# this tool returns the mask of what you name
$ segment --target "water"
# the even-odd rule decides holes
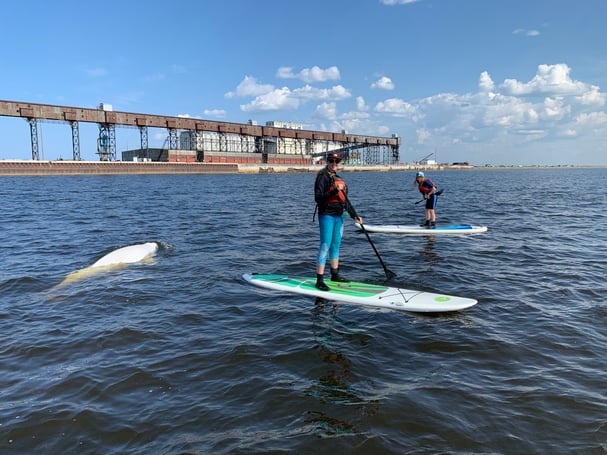
[[[1,179],[0,284],[0,453],[167,454],[296,453],[300,454],[575,453],[607,453],[607,349],[605,169],[430,171],[429,176],[445,189],[437,210],[439,223],[487,224],[490,231],[477,236],[433,238],[370,234],[386,266],[398,275],[392,284],[477,298],[480,304],[460,313],[425,315],[373,310],[346,304],[316,304],[312,297],[274,293],[248,285],[240,276],[248,272],[313,274],[318,235],[312,216],[313,174],[5,177]],[[369,224],[419,223],[424,215],[412,182],[414,173],[388,173],[346,173],[352,203]],[[153,263],[138,264],[56,289],[66,274],[86,266],[117,247],[154,240],[163,244]],[[385,274],[366,237],[347,222],[342,252],[342,274],[358,281],[385,282]]]

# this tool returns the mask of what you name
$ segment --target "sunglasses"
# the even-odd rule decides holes
[[[332,163],[339,163],[342,161],[339,159],[329,158],[327,161],[327,162]]]

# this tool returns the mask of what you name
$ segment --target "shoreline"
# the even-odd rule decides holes
[[[256,174],[279,173],[314,173],[321,169],[324,165],[252,164],[226,163],[187,163],[165,162],[130,162],[118,161],[114,162],[74,161],[67,160],[49,161],[29,161],[5,160],[0,162],[0,176],[31,176],[54,175],[105,175],[128,174]],[[597,168],[603,168],[607,166],[577,166],[569,165],[547,166],[475,166],[453,165],[425,165],[404,163],[392,165],[360,165],[344,164],[340,170],[344,172],[393,172],[416,171],[469,170],[546,169]]]

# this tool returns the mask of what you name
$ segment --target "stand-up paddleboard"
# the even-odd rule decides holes
[[[425,313],[458,311],[475,305],[478,300],[454,296],[386,286],[356,282],[343,282],[324,281],[330,289],[329,291],[321,291],[315,287],[316,279],[310,277],[292,276],[268,274],[244,274],[243,277],[247,282],[260,287],[276,290],[319,297],[331,300],[374,307],[404,311]]]
[[[455,225],[439,226],[431,228],[413,225],[370,225],[365,223],[364,227],[367,232],[382,233],[404,234],[409,235],[450,235],[473,234],[483,233],[487,231],[487,226],[463,225]],[[355,223],[358,228],[362,229],[359,223]]]

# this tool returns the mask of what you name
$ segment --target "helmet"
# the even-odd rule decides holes
[[[420,171],[416,173],[416,177],[424,177],[424,173]]]

